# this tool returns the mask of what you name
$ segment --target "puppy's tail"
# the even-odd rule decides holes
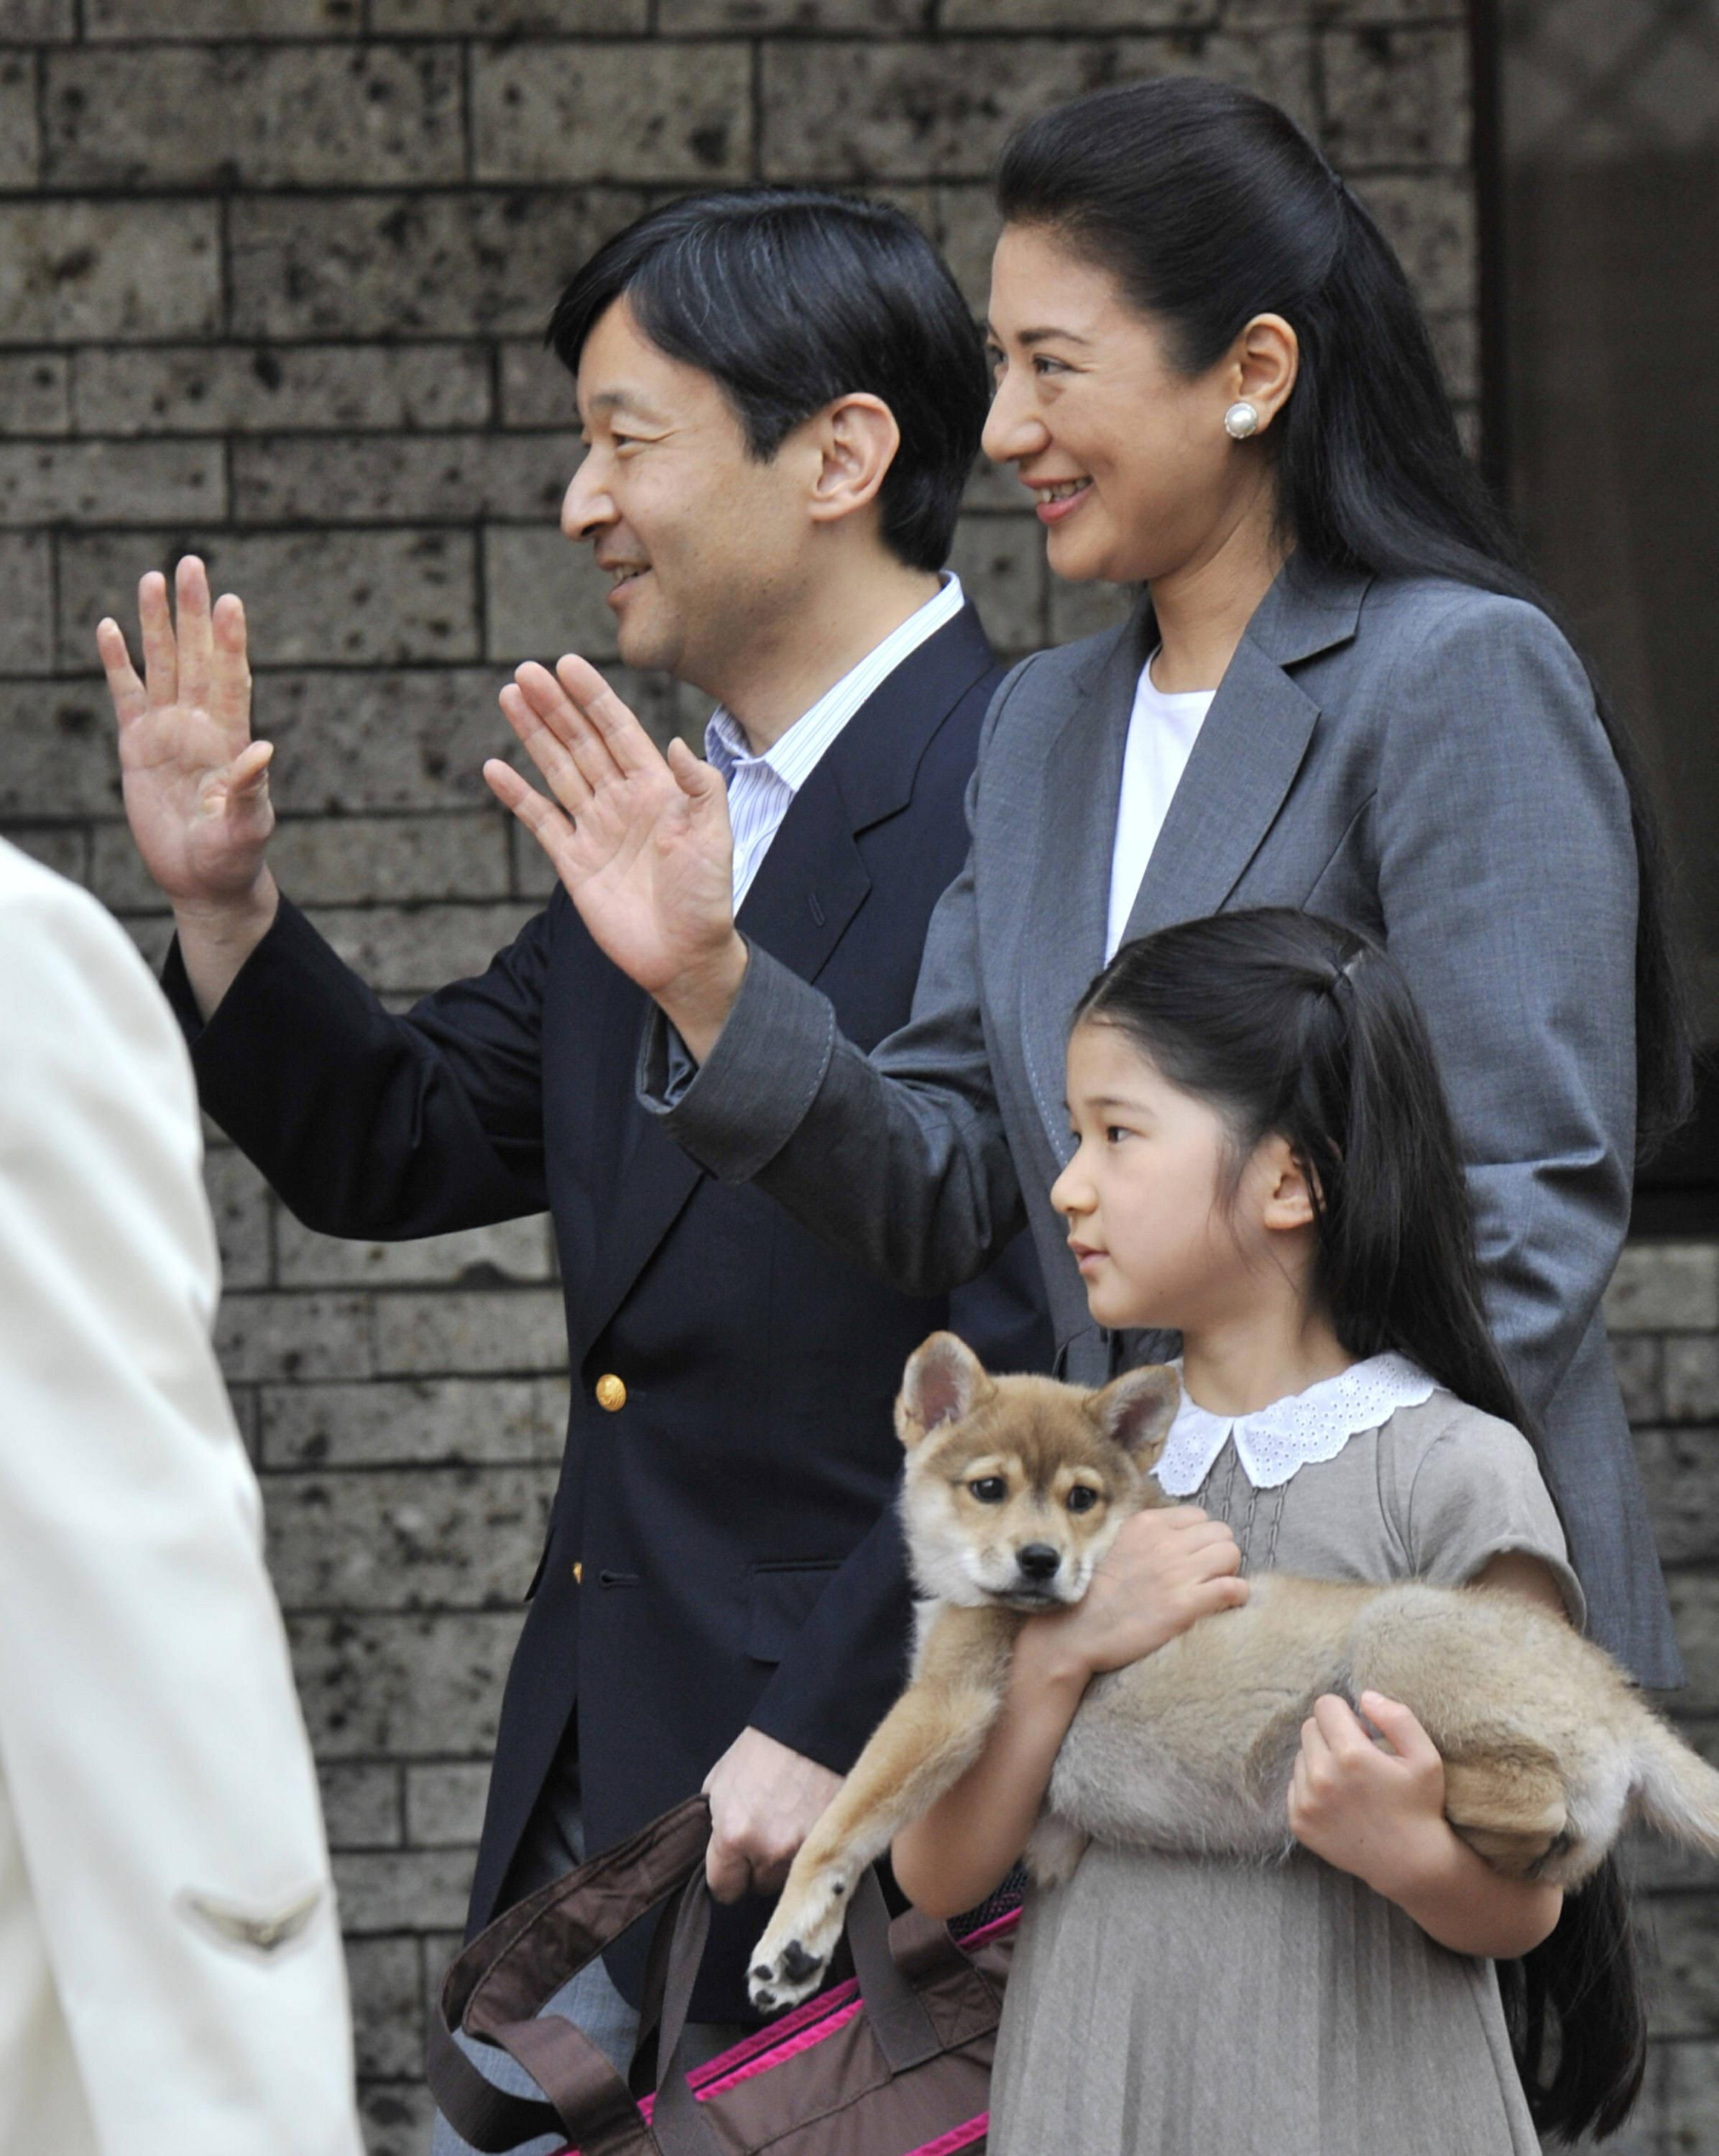
[[[1660,1833],[1719,1856],[1719,1773],[1681,1741],[1660,1718],[1644,1705],[1635,1758],[1637,1778],[1633,1793],[1635,1810],[1645,1822]]]

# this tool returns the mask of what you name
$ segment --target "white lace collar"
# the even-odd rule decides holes
[[[1275,1488],[1289,1481],[1303,1465],[1332,1459],[1354,1435],[1379,1428],[1399,1408],[1423,1404],[1436,1389],[1433,1379],[1405,1356],[1391,1352],[1355,1363],[1339,1374],[1243,1417],[1224,1418],[1199,1407],[1185,1393],[1157,1464],[1156,1476],[1167,1496],[1188,1497],[1203,1485],[1227,1441],[1233,1439],[1240,1465],[1255,1488]]]

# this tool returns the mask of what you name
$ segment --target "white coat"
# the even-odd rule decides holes
[[[358,2156],[345,1976],[314,1771],[259,1542],[259,1501],[209,1342],[218,1269],[199,1172],[202,1139],[192,1082],[179,1032],[138,953],[95,901],[0,841],[0,2153],[24,2156]]]

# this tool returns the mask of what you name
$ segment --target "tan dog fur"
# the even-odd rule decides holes
[[[1486,1589],[1341,1584],[1270,1573],[1255,1578],[1246,1605],[1207,1617],[1142,1661],[1093,1680],[1063,1743],[1025,1862],[1043,1883],[1068,1876],[1089,1840],[1271,1860],[1290,1850],[1285,1796],[1302,1726],[1319,1694],[1376,1691],[1411,1707],[1445,1762],[1446,1813],[1454,1828],[1500,1870],[1573,1887],[1590,1876],[1629,1819],[1719,1853],[1719,1776],[1671,1734],[1607,1656],[1546,1609]],[[1178,1404],[1177,1374],[1166,1366],[1136,1369],[1096,1393],[1036,1377],[992,1378],[954,1335],[935,1333],[910,1358],[895,1414],[908,1456],[901,1503],[913,1572],[924,1602],[912,1679],[798,1854],[750,1976],[754,2004],[767,2012],[808,1997],[823,1979],[854,1881],[977,1758],[1000,1706],[1015,1635],[1028,1613],[1078,1601],[1124,1518],[1163,1499],[1150,1475]],[[1030,1579],[1019,1562],[1023,1548],[1040,1569],[1055,1551],[1055,1572]]]

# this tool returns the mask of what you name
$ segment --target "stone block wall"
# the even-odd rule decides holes
[[[577,453],[568,382],[539,344],[552,300],[581,255],[649,203],[697,185],[753,177],[837,182],[888,194],[923,220],[982,306],[992,227],[984,176],[1016,120],[1080,88],[1167,69],[1204,69],[1264,89],[1304,119],[1387,225],[1429,307],[1454,393],[1471,418],[1475,393],[1475,260],[1466,21],[1452,0],[0,0],[0,829],[101,896],[155,958],[167,929],[125,832],[91,633],[104,611],[132,621],[136,576],[195,548],[251,613],[259,731],[275,741],[280,879],[391,1002],[479,967],[541,901],[546,883],[534,852],[490,803],[478,767],[506,742],[494,693],[513,660],[573,649],[613,656],[600,584],[555,529],[559,495]],[[552,1492],[565,1400],[564,1338],[546,1224],[532,1220],[411,1245],[342,1245],[305,1231],[213,1132],[208,1173],[227,1266],[220,1350],[266,1491],[269,1545],[323,1778],[352,1970],[367,2120],[377,2156],[423,2147],[423,2003],[459,1928],[501,1685]],[[1719,1253],[1635,1253],[1616,1306],[1691,1650],[1711,1645],[1717,1485],[1708,1473]],[[1011,653],[1081,634],[1113,616],[1114,595],[1050,587],[1038,532],[1009,479],[979,475],[956,557],[997,642]],[[1719,2104],[1719,1969],[1698,1875],[1671,1871],[1653,1882],[1671,1984],[1650,2131],[1662,2137]],[[702,733],[697,699],[621,673],[657,732]]]
[[[1638,1450],[1688,1678],[1687,1688],[1667,1702],[1686,1738],[1719,1764],[1719,1246],[1710,1242],[1637,1243],[1625,1250],[1607,1299],[1607,1321]],[[1652,2003],[1653,2044],[1645,2098],[1624,2134],[1604,2145],[1624,2156],[1702,2156],[1719,2146],[1719,1864],[1645,1843],[1633,1851],[1641,1934]]]

